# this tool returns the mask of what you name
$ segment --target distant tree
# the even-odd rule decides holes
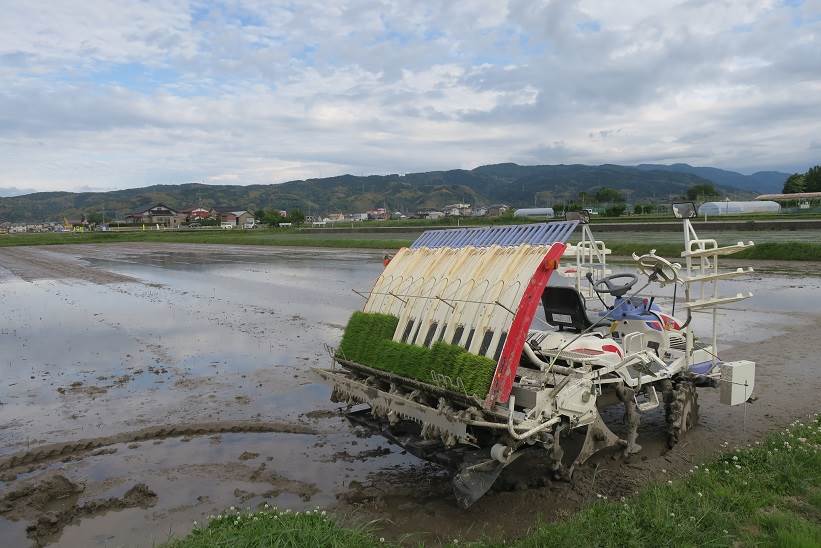
[[[792,175],[785,181],[782,192],[786,194],[792,194],[802,192],[804,192],[806,187],[806,183],[804,174],[796,173]]]
[[[102,213],[98,212],[90,212],[84,216],[86,221],[91,224],[99,224],[103,222],[103,217]]]
[[[627,208],[625,204],[615,204],[605,210],[605,215],[611,217],[619,217],[624,214]]]
[[[288,222],[298,226],[304,223],[305,215],[299,209],[295,209],[290,212],[287,218]]]
[[[266,215],[266,211],[263,209],[259,209],[254,212],[254,218],[262,223]]]
[[[686,197],[690,200],[695,201],[701,199],[720,195],[713,185],[708,183],[694,185],[687,189]]]
[[[585,204],[589,197],[588,193],[585,191],[581,191],[578,195],[578,199],[580,200],[582,204]]]
[[[805,192],[821,192],[821,165],[816,165],[808,170],[804,176],[805,184]]]
[[[622,195],[619,191],[606,187],[602,187],[596,191],[595,197],[596,201],[600,203],[615,203],[625,201]]]

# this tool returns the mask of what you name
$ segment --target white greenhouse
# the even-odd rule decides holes
[[[780,206],[777,202],[771,201],[719,201],[714,202],[704,202],[698,209],[698,216],[714,216],[775,213],[780,213]]]
[[[525,208],[523,209],[517,209],[514,213],[514,217],[530,217],[551,218],[555,216],[554,208]]]

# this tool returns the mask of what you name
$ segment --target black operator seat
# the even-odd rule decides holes
[[[542,295],[542,302],[545,312],[547,323],[562,330],[566,330],[574,332],[580,332],[590,327],[595,323],[588,318],[584,299],[574,287],[554,286],[547,286]],[[610,322],[597,319],[597,325],[606,325]]]

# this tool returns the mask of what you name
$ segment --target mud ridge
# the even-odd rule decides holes
[[[149,427],[135,431],[94,438],[45,445],[0,459],[0,471],[11,470],[15,468],[78,455],[106,446],[123,443],[129,443],[173,437],[205,435],[224,433],[288,433],[316,435],[317,431],[310,427],[298,424],[268,421],[225,421]],[[8,480],[13,479],[6,475],[3,479]]]
[[[92,267],[79,259],[56,254],[48,250],[31,247],[5,248],[0,251],[0,258],[4,268],[16,276],[26,281],[31,281],[43,279],[76,279],[98,284],[110,284],[139,281],[132,277]]]
[[[59,474],[47,477],[37,482],[31,482],[0,499],[0,514],[14,520],[22,519],[30,522],[26,529],[27,536],[39,547],[57,538],[65,527],[85,517],[91,517],[111,511],[134,507],[149,508],[156,503],[157,495],[143,483],[134,484],[122,497],[113,497],[92,500],[81,504],[77,502],[85,486],[75,483]]]

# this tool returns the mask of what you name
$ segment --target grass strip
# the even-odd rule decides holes
[[[366,237],[356,238],[342,237],[348,235],[329,235],[257,229],[255,230],[220,231],[160,232],[154,231],[119,233],[109,232],[8,234],[0,236],[0,247],[24,245],[97,244],[136,242],[283,246],[340,248],[397,249],[410,245],[412,240],[387,238],[384,234],[370,234]],[[821,243],[792,241],[762,243],[731,257],[750,260],[821,261]],[[608,241],[607,245],[616,256],[629,256],[634,252],[641,254],[655,248],[659,255],[674,259],[680,258],[682,247],[681,242],[664,242],[643,244],[634,242]]]
[[[757,260],[810,261],[821,261],[821,244],[812,242],[796,242],[764,242],[730,256],[734,259]],[[657,255],[662,256],[674,261],[682,261],[681,254],[683,246],[680,242],[672,243],[605,242],[612,251],[614,256],[631,256],[633,252],[640,255],[652,249],[656,250]]]
[[[396,342],[392,338],[398,324],[398,318],[389,315],[359,312],[355,312],[347,324],[338,352],[340,356],[355,362],[405,377],[464,391],[479,398],[484,398],[488,392],[497,363],[487,357],[471,354],[462,347],[441,342],[434,343],[431,348]]]
[[[704,464],[695,466],[685,476],[649,485],[636,495],[619,501],[602,499],[562,521],[538,525],[520,539],[501,539],[467,542],[453,539],[451,546],[495,547],[500,546],[575,548],[581,546],[609,547],[708,546],[767,546],[816,547],[821,545],[821,421],[816,413],[808,422],[795,421],[788,428],[770,435],[762,442],[734,450],[725,447],[725,453]],[[243,547],[250,548],[312,546],[333,548],[391,546],[397,545],[382,538],[371,528],[341,526],[324,511],[316,510],[300,513],[277,510],[266,506],[257,511],[238,511],[232,508],[224,515],[212,517],[203,527],[196,524],[190,535],[167,543],[166,548]]]
[[[255,245],[341,248],[396,249],[408,246],[412,240],[380,238],[374,235],[358,238],[352,238],[259,229],[255,230],[240,230],[173,232],[143,231],[122,233],[110,232],[13,234],[0,235],[0,247],[28,245],[95,244],[112,244],[132,242],[179,243],[194,244]]]

